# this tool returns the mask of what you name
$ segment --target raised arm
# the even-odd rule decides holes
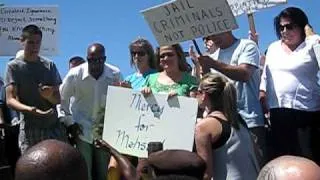
[[[119,165],[123,175],[124,175],[125,179],[130,180],[134,180],[138,179],[136,172],[136,170],[133,165],[132,165],[128,159],[115,149],[106,142],[102,140],[95,140],[95,142],[96,146],[110,152],[111,154],[116,160],[118,164]]]
[[[246,82],[250,79],[255,70],[259,68],[259,63],[260,59],[259,55],[259,51],[256,44],[253,42],[247,44],[245,48],[242,51],[237,60],[238,61],[237,65],[232,65],[221,62],[223,61],[212,59],[211,57],[207,56],[200,56],[198,59],[204,73],[206,73],[210,72],[211,67],[212,68],[220,72],[228,77],[233,80]]]

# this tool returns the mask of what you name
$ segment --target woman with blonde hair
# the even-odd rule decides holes
[[[241,118],[237,111],[236,90],[232,83],[227,80],[224,76],[218,74],[208,73],[202,79],[198,89],[197,98],[200,108],[205,109],[206,116],[199,120],[196,126],[195,139],[197,153],[206,161],[207,167],[204,179],[229,179],[236,180],[241,179],[252,180],[257,178],[259,167],[254,153],[252,140],[245,122]]]

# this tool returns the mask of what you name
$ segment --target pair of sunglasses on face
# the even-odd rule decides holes
[[[131,51],[131,55],[134,56],[136,55],[141,56],[145,56],[146,54],[146,52],[142,51]]]
[[[296,26],[297,28],[297,25],[293,23],[288,23],[290,24],[281,25],[280,23],[279,27],[280,31],[282,31],[286,28],[288,30],[293,30]]]
[[[106,56],[102,56],[104,57],[92,58],[87,58],[88,63],[93,64],[100,64],[105,62],[106,58]]]

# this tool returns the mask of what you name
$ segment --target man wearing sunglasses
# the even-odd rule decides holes
[[[87,62],[77,67],[71,69],[63,80],[63,83],[60,88],[61,94],[61,109],[66,116],[64,124],[73,130],[73,136],[76,137],[76,146],[85,158],[88,168],[89,180],[94,179],[106,179],[109,155],[108,153],[96,148],[93,144],[93,140],[102,136],[102,132],[105,108],[105,104],[108,86],[120,82],[122,78],[120,71],[117,67],[104,63],[106,62],[105,49],[102,44],[95,43],[89,46],[87,50]],[[69,110],[69,99],[73,97],[74,101],[71,107],[71,113]]]

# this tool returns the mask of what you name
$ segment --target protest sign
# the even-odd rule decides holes
[[[58,6],[50,6],[46,7],[38,6],[32,7],[27,6],[19,7],[4,6],[0,8],[0,55],[5,56],[14,56],[18,50],[23,49],[19,40],[23,29],[26,25],[33,24],[37,25],[41,30],[43,34],[40,55],[48,55],[50,56],[58,54],[57,44],[59,19],[58,14]]]
[[[181,97],[175,97],[168,99],[168,95],[162,94],[153,94],[145,98],[140,92],[136,92],[130,89],[118,87],[109,86],[108,90],[104,123],[103,134],[103,139],[122,153],[140,157],[147,157],[147,146],[149,142],[163,142],[164,149],[182,149],[191,151],[193,146],[194,138],[194,130],[196,121],[197,109],[198,105],[195,98]]]
[[[287,0],[227,0],[234,15],[234,16],[238,16],[244,13],[249,14],[253,13],[260,9],[272,7],[280,4],[284,4],[287,3]]]
[[[214,34],[217,34],[235,29],[238,27],[236,21],[228,4],[225,0],[177,0],[175,1],[171,1],[149,9],[142,11],[143,14],[159,44],[160,45],[170,45],[197,38]]]
[[[318,64],[319,68],[320,68],[320,43],[316,44],[313,46],[313,48]],[[319,40],[320,42],[320,39]]]

